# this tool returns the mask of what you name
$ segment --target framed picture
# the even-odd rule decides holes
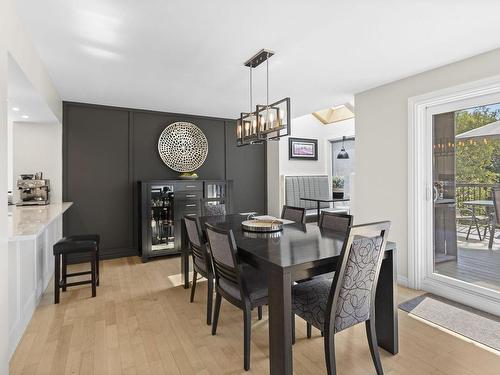
[[[293,138],[289,138],[289,159],[315,160],[318,160],[317,139]]]

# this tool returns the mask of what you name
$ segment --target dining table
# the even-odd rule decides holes
[[[266,273],[268,279],[269,339],[269,362],[271,375],[293,375],[292,340],[292,287],[295,281],[303,280],[318,275],[335,271],[345,238],[344,234],[321,228],[316,224],[289,223],[283,225],[282,231],[267,233],[248,232],[242,229],[242,222],[247,219],[247,215],[235,214],[205,217],[199,218],[202,229],[208,224],[228,230],[232,230],[236,242],[239,259]],[[398,353],[398,330],[396,268],[396,243],[387,242],[376,291],[375,310],[378,345],[393,355]],[[184,242],[182,254],[181,269],[185,288],[189,288],[189,249]]]
[[[318,221],[319,221],[321,210],[321,203],[328,203],[343,202],[350,201],[350,199],[348,198],[336,198],[325,196],[303,196],[305,197],[300,197],[300,200],[315,202],[316,202],[317,208],[317,215]]]

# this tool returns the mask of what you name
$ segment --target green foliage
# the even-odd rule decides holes
[[[456,149],[456,182],[481,183],[496,183],[500,182],[500,139],[476,139],[474,140],[466,140],[461,142],[457,142]],[[467,131],[483,126],[500,119],[500,110],[493,111],[487,107],[478,107],[471,110],[456,112],[455,117],[456,135],[460,134]]]
[[[340,189],[340,188],[344,188],[344,178],[340,176],[336,176],[332,177],[332,187]]]

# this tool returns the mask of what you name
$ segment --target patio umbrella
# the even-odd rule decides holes
[[[455,137],[458,140],[475,139],[479,138],[486,139],[486,138],[491,139],[496,139],[500,138],[500,121],[496,121],[491,123],[475,129],[465,132],[460,134]]]

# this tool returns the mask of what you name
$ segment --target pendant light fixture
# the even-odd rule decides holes
[[[345,138],[347,137],[343,136],[342,139],[342,146],[341,150],[337,156],[337,159],[349,159],[349,156],[345,149],[344,144]]]
[[[236,132],[237,140],[237,146],[245,146],[251,144],[255,144],[262,143],[268,140],[278,140],[282,137],[287,136],[291,134],[290,103],[290,98],[285,98],[273,103],[269,103],[269,58],[275,55],[273,51],[263,49],[243,64],[249,68],[250,78],[250,107],[249,112],[242,112],[237,122]],[[266,62],[266,105],[261,105],[257,104],[254,111],[253,106],[253,80],[252,71],[263,62]]]

